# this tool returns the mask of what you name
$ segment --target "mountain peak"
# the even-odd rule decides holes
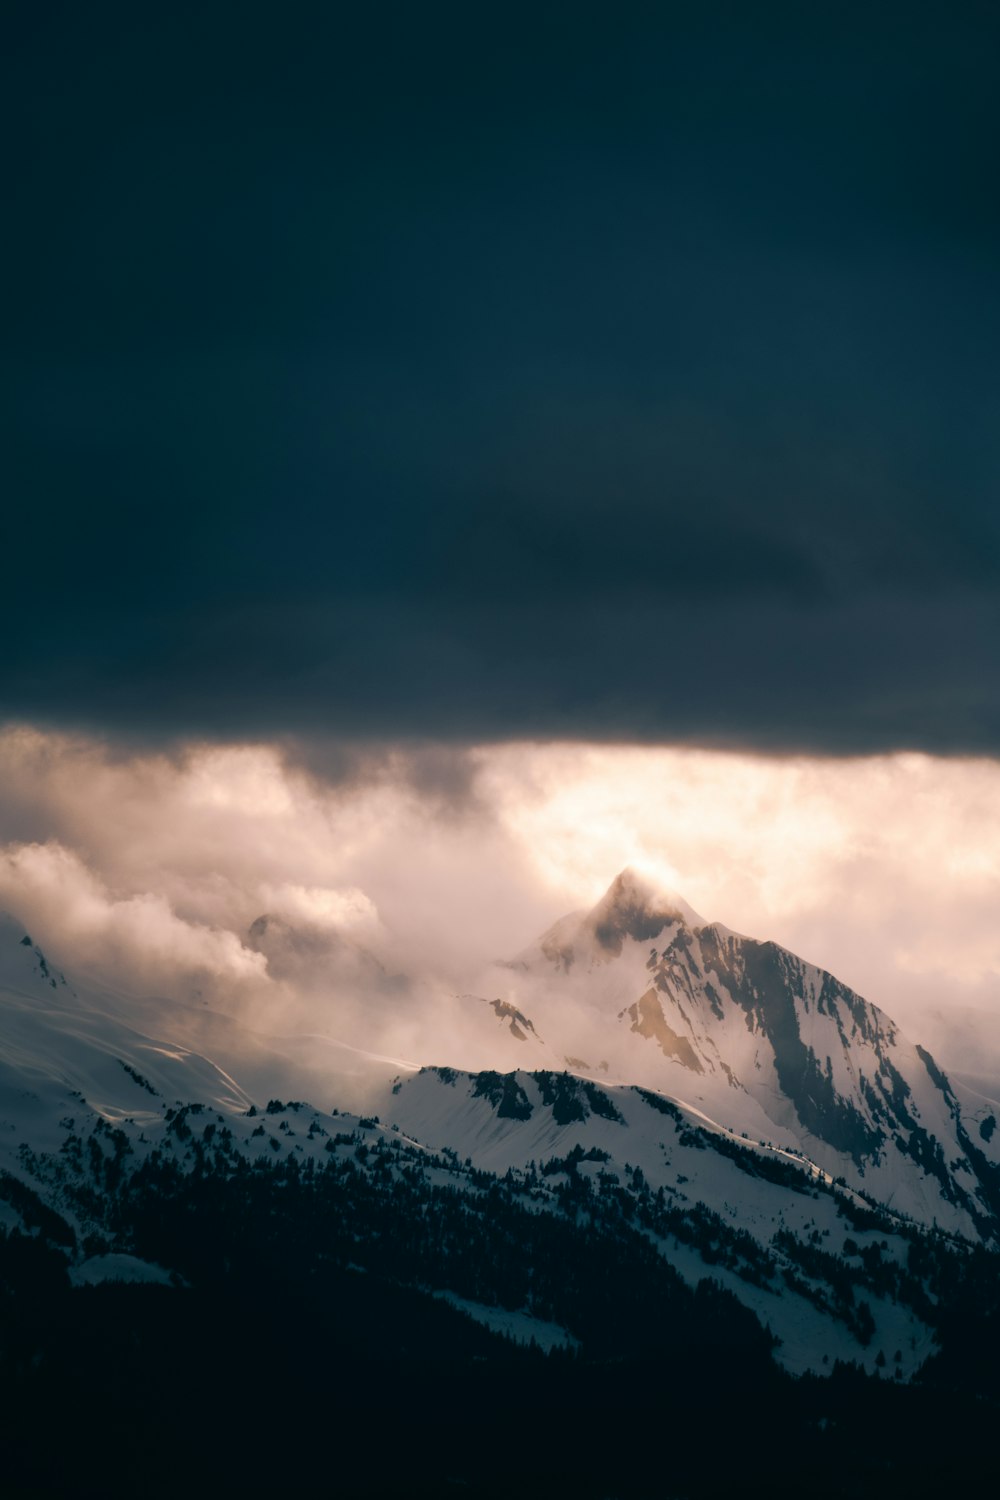
[[[665,928],[678,924],[688,927],[704,926],[702,918],[677,894],[661,887],[639,871],[627,866],[615,878],[605,893],[591,910],[571,913],[554,924],[539,940],[538,948],[546,961],[567,972],[575,961],[603,963],[620,955],[627,938],[643,943],[658,938]],[[531,962],[530,953],[522,961]]]
[[[20,920],[7,911],[0,911],[0,984],[10,983],[19,986],[28,981],[37,982],[47,989],[68,988],[66,979],[60,971],[51,967],[41,949],[33,940]]]
[[[0,909],[0,943],[12,946],[18,944],[29,946],[33,946],[29,935],[23,924],[9,911]]]
[[[638,941],[653,939],[667,926],[676,922],[689,926],[703,925],[701,917],[675,892],[658,887],[653,880],[628,865],[615,877],[608,889],[589,914],[587,921],[601,947],[613,953],[620,952],[623,939],[628,936]]]

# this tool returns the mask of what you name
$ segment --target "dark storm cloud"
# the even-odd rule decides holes
[[[534,735],[691,740],[774,747],[1000,749],[1000,479],[996,19],[993,7],[764,6],[479,8],[294,6],[179,9],[29,7],[6,50],[2,94],[18,157],[5,183],[4,468],[6,522],[0,712],[160,736],[194,733],[466,739]]]

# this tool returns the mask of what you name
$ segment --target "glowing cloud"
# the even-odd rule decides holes
[[[324,780],[308,756],[272,745],[188,745],[169,755],[21,728],[0,733],[0,901],[24,919],[66,965],[82,962],[122,982],[184,987],[195,972],[224,987],[275,988],[264,957],[247,943],[250,926],[264,913],[330,942],[345,942],[373,952],[389,974],[422,975],[453,991],[462,990],[489,960],[516,952],[563,912],[592,903],[626,863],[684,896],[698,912],[755,936],[772,938],[832,970],[958,1066],[979,1064],[991,1049],[1000,1067],[1000,962],[1000,763],[909,755],[860,759],[774,758],[684,749],[515,744],[448,751],[446,759],[400,747],[350,753],[351,776]]]

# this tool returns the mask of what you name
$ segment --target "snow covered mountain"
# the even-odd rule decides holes
[[[344,1254],[351,1266],[379,1265],[384,1258],[365,1223],[384,1199],[403,1244],[413,1235],[406,1218],[429,1196],[460,1203],[467,1243],[495,1232],[501,1210],[524,1225],[547,1213],[565,1225],[582,1260],[613,1240],[627,1258],[648,1236],[675,1296],[709,1278],[761,1322],[786,1370],[823,1372],[842,1359],[873,1369],[880,1356],[907,1379],[927,1358],[933,1338],[920,1288],[906,1277],[909,1226],[872,1212],[864,1202],[788,1151],[754,1149],[655,1091],[550,1070],[465,1073],[446,1067],[419,1068],[330,1043],[320,1052],[330,1103],[325,1107],[255,1094],[202,1052],[192,1049],[190,1016],[161,1004],[159,1032],[129,1024],[113,1013],[114,1002],[69,981],[14,923],[0,929],[0,1229],[46,1233],[71,1258],[70,1277],[81,1286],[111,1279],[169,1284],[192,1270],[173,1233],[150,1236],[142,1207],[153,1183],[176,1199],[186,1176],[214,1181],[221,1196],[249,1172],[266,1179],[322,1182],[354,1204]],[[436,1244],[434,1230],[419,1269],[419,1284],[486,1327],[548,1347],[574,1347],[586,1330],[558,1290],[557,1266],[526,1265],[533,1293],[500,1300],[477,1259]],[[256,1064],[249,1037],[209,1023],[231,1063],[243,1046],[251,1075]],[[533,1029],[523,1013],[482,1007],[495,1023],[522,1032],[527,1062]],[[845,1272],[834,1258],[850,1231],[855,1257]],[[288,1075],[288,1054],[275,1060],[269,1081]],[[393,1268],[396,1280],[416,1274],[407,1263]]]
[[[923,1047],[908,1040],[888,1016],[821,969],[770,942],[743,937],[716,923],[705,923],[678,897],[660,893],[626,869],[592,911],[563,918],[519,958],[492,971],[489,978],[535,1025],[551,1046],[574,1052],[573,1070],[601,1079],[644,1083],[693,1108],[723,1128],[803,1153],[824,1169],[901,1213],[968,1234],[994,1234],[1000,1209],[1000,1141],[995,1134],[999,1105],[968,1087],[950,1081]]]
[[[910,1378],[934,1348],[937,1294],[953,1260],[1000,1233],[997,1105],[950,1080],[873,1005],[777,945],[737,936],[625,870],[593,910],[564,918],[514,961],[493,967],[477,994],[456,995],[433,1054],[404,1058],[316,1033],[267,1034],[237,1017],[179,1001],[114,994],[61,973],[12,919],[0,920],[0,1229],[51,1233],[81,1284],[115,1275],[156,1281],[190,1273],[163,1210],[149,1233],[148,1192],[183,1198],[187,1173],[234,1193],[247,1172],[363,1206],[342,1252],[344,1266],[384,1265],[382,1215],[393,1216],[401,1243],[427,1237],[426,1202],[462,1202],[462,1228],[425,1243],[417,1285],[486,1325],[548,1346],[586,1344],[588,1319],[540,1264],[492,1281],[460,1251],[461,1235],[503,1211],[526,1232],[542,1213],[573,1237],[573,1256],[599,1264],[608,1247],[650,1277],[650,1252],[676,1299],[710,1281],[757,1319],[787,1371],[826,1373],[840,1360]],[[254,925],[257,948],[286,969],[311,957],[293,933],[269,921]],[[373,976],[388,1007],[406,990],[372,955],[349,953],[335,974]],[[391,1268],[396,1285],[418,1276],[403,1260]]]

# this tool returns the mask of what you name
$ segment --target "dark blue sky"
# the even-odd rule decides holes
[[[0,713],[147,735],[263,733],[468,739],[550,734],[817,749],[1000,750],[1000,88],[1000,14],[993,5],[719,5],[655,6],[23,6],[0,67],[6,140],[3,358],[5,564],[0,602]]]

